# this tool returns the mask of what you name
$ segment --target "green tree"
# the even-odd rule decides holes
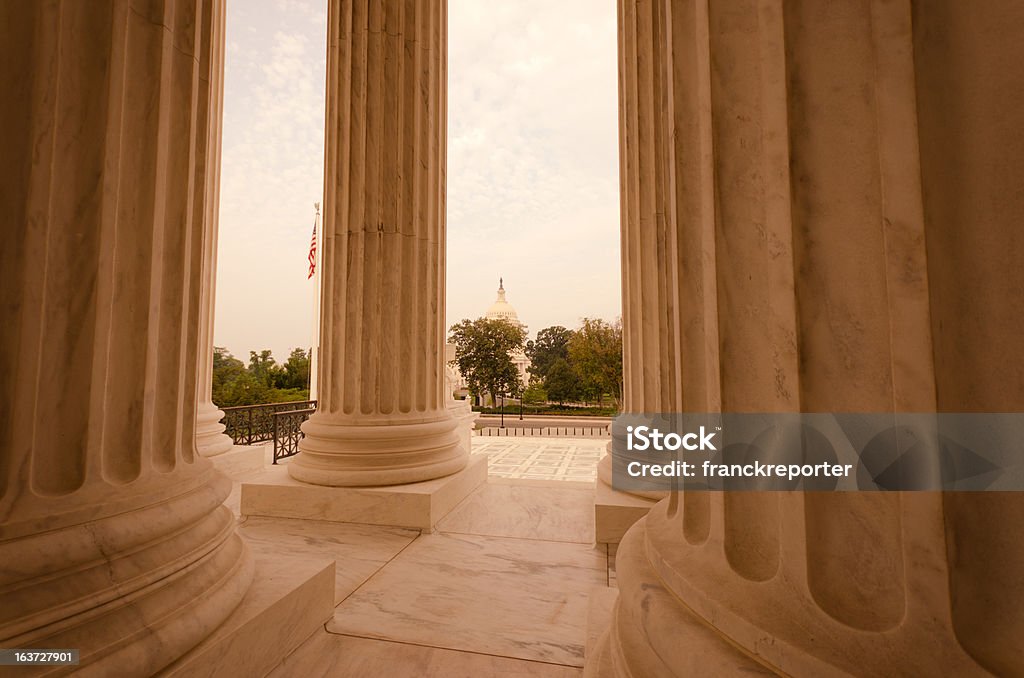
[[[559,360],[568,360],[568,344],[574,332],[562,326],[552,326],[543,329],[538,332],[536,339],[526,343],[525,353],[532,363],[528,369],[530,374],[541,380],[545,379],[551,367]]]
[[[605,394],[611,395],[617,408],[620,404],[622,388],[622,329],[620,320],[610,324],[600,319],[583,318],[581,327],[573,335],[569,342],[568,348],[570,365],[578,376],[582,390],[595,397],[600,405]]]
[[[248,375],[244,364],[236,358],[224,347],[214,347],[212,379],[212,401],[220,407],[227,407],[239,404],[236,400],[235,383],[241,378]]]
[[[465,378],[470,392],[476,397],[488,393],[493,397],[500,394],[518,395],[522,387],[518,371],[511,357],[513,353],[522,350],[526,335],[522,328],[505,320],[480,318],[473,321],[466,319],[450,328],[450,341],[455,345],[456,353],[454,364]]]
[[[544,387],[543,382],[535,378],[531,378],[529,384],[525,389],[523,395],[523,400],[524,404],[539,405],[546,403],[548,399],[548,395]]]
[[[227,407],[304,400],[308,399],[309,358],[303,349],[294,349],[284,366],[277,365],[270,350],[250,351],[250,363],[248,367],[222,347],[214,347],[212,389],[213,402],[221,407]]]
[[[250,360],[248,370],[257,380],[263,382],[266,386],[271,387],[278,368],[270,350],[263,350],[259,352],[250,351]]]
[[[245,371],[245,365],[231,354],[225,347],[214,347],[213,354],[213,387],[216,392],[218,387],[234,380],[237,376]]]
[[[222,389],[221,400],[214,400],[219,406],[224,407],[261,404],[275,401],[270,394],[270,389],[265,382],[258,379],[249,371],[244,371]]]
[[[579,381],[578,376],[566,359],[560,358],[551,365],[547,373],[544,384],[548,399],[562,404],[567,401],[575,401],[579,396]]]
[[[310,358],[308,352],[301,348],[296,348],[291,351],[288,359],[284,364],[281,371],[277,373],[275,387],[281,389],[308,389],[310,373]]]

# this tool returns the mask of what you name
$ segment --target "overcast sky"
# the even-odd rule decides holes
[[[574,328],[582,316],[612,319],[620,315],[615,1],[611,0],[449,0],[449,78],[447,324],[482,315],[494,299],[499,276],[504,277],[508,298],[533,334],[554,323]],[[327,0],[228,0],[227,47],[215,343],[247,361],[248,351],[269,348],[281,362],[292,347],[309,347],[313,334],[313,284],[305,278],[315,202],[321,201],[323,174],[323,128]]]

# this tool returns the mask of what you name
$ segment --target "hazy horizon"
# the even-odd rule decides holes
[[[615,4],[578,0],[550,4],[532,0],[483,5],[473,0],[449,0],[447,325],[483,315],[495,298],[499,277],[504,278],[508,299],[532,335],[550,325],[578,326],[580,317],[617,318],[620,314],[616,27]],[[214,343],[246,361],[250,350],[269,349],[280,363],[294,347],[310,347],[313,335],[313,283],[305,278],[315,204],[322,194],[326,16],[326,0],[233,0],[228,3],[225,103],[215,332]]]

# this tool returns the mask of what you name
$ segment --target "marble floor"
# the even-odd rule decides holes
[[[593,480],[580,482],[499,477],[495,475],[443,519],[431,535],[412,529],[253,517],[240,521],[240,532],[264,548],[279,549],[282,558],[298,559],[328,556],[336,560],[334,616],[276,667],[270,676],[390,676],[394,678],[429,676],[499,676],[564,677],[581,675],[591,593],[614,586],[614,558],[604,546],[594,547]],[[530,440],[517,452],[517,439],[496,439],[477,446],[475,438],[474,453],[521,454],[528,460],[562,452],[562,460],[579,459],[590,442],[593,455],[603,452],[603,441]],[[235,481],[257,479],[260,470],[236,475]],[[226,502],[237,512],[237,492]]]
[[[552,480],[584,482],[595,482],[597,463],[607,450],[608,438],[493,437],[477,436],[472,439],[472,453],[489,455],[489,475],[497,477],[536,480]]]
[[[472,454],[486,454],[489,458],[488,472],[490,477],[531,480],[567,481],[577,483],[595,483],[597,476],[597,463],[607,451],[608,438],[501,437],[473,436],[472,441]],[[272,463],[272,447],[268,444],[263,446],[266,465]],[[258,473],[245,474],[247,480],[258,477]],[[237,503],[237,496],[231,500]]]

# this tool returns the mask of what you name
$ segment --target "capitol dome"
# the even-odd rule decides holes
[[[517,325],[522,325],[515,310],[511,304],[506,301],[503,285],[503,279],[500,278],[497,294],[497,298],[488,309],[485,317],[491,320],[496,319],[500,319],[508,321]]]

